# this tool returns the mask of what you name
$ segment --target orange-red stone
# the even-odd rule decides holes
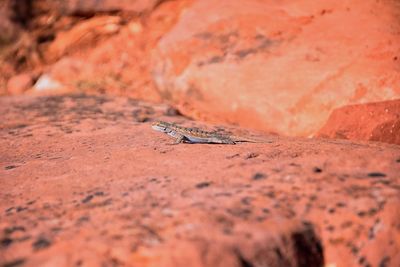
[[[372,103],[346,106],[333,111],[327,122],[321,130],[317,133],[316,137],[335,138],[357,140],[364,140],[386,142],[400,145],[400,100],[394,100]]]
[[[196,118],[210,121],[236,123],[243,126],[295,136],[308,136],[317,132],[325,122],[333,109],[347,104],[362,103],[400,98],[399,54],[400,50],[399,22],[400,6],[394,1],[357,0],[353,1],[322,1],[304,0],[295,2],[270,0],[266,1],[250,0],[245,2],[226,0],[219,1],[204,0],[194,1],[181,12],[178,22],[158,41],[153,57],[153,76],[162,94],[168,97],[183,113]]]
[[[232,145],[184,144],[171,146],[172,140],[168,136],[151,130],[150,121],[157,119],[180,122],[187,126],[201,126],[180,117],[172,117],[174,111],[165,106],[148,104],[129,99],[100,96],[73,95],[69,96],[0,98],[0,242],[0,265],[23,263],[27,266],[106,266],[110,265],[143,266],[292,266],[400,266],[400,233],[399,229],[400,195],[400,146],[371,142],[291,138],[267,136],[273,143]]]

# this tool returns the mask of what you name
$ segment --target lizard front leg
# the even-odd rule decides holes
[[[183,142],[183,141],[185,137],[185,136],[180,134],[176,134],[175,136],[176,138],[175,142],[172,144],[170,145],[176,145],[182,142]]]

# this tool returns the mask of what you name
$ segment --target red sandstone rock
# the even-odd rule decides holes
[[[55,53],[49,57],[56,58],[61,54],[68,52],[68,56],[62,57],[49,68],[49,73],[56,79],[72,88],[78,91],[91,92],[114,93],[128,95],[136,98],[148,100],[155,102],[161,100],[160,95],[154,85],[149,71],[146,46],[152,47],[143,30],[143,26],[139,21],[133,20],[129,24],[120,26],[118,33],[111,35],[103,35],[104,40],[100,42],[83,42],[81,46],[78,42],[67,42],[71,45],[63,45],[62,37],[60,40],[60,45],[53,45]],[[74,40],[78,37],[71,33],[78,31],[71,30],[69,40]],[[85,30],[80,33],[85,34]],[[94,39],[88,38],[90,40],[94,41]]]
[[[71,29],[67,31],[59,33],[55,41],[51,43],[45,57],[50,61],[53,61],[70,52],[74,50],[85,48],[89,47],[95,43],[100,39],[105,36],[117,33],[120,27],[121,18],[117,16],[98,16],[84,21],[76,25]]]
[[[56,1],[41,0],[32,2],[32,9],[25,4],[20,4],[22,10],[11,10],[10,5],[13,1],[2,1],[0,9],[6,42],[15,40],[18,27],[11,23],[10,16],[20,19],[18,23],[29,26],[30,32],[23,35],[11,50],[7,52],[10,62],[1,62],[0,81],[0,94],[7,94],[7,80],[19,72],[24,72],[39,68],[43,69],[69,88],[77,91],[118,93],[152,101],[168,101],[190,117],[217,122],[228,122],[258,129],[292,135],[311,135],[322,126],[333,109],[348,104],[387,100],[399,97],[398,55],[400,50],[396,32],[399,7],[391,2],[361,1],[349,2],[332,0],[321,2],[306,0],[293,4],[282,2],[249,0],[244,6],[240,1],[166,1],[149,0],[99,1]],[[55,64],[50,66],[41,66],[42,56]],[[97,15],[92,17],[60,16],[68,14]],[[103,12],[122,11],[114,16],[106,16]],[[151,53],[153,62],[148,62]]]
[[[221,1],[204,0],[194,1],[181,12],[178,21],[159,41],[153,59],[153,76],[161,92],[185,114],[208,121],[236,123],[244,126],[296,136],[307,136],[316,132],[325,122],[332,110],[344,104],[386,100],[400,98],[398,58],[400,46],[398,17],[400,13],[399,6],[392,1],[378,2],[373,0],[341,1],[332,0],[326,1],[304,0],[296,3],[252,0],[246,2],[226,0]]]
[[[344,139],[377,141],[396,144],[400,144],[400,100],[394,100],[392,101],[387,101],[347,106],[334,110],[327,122],[317,134],[317,137],[337,138]]]
[[[141,99],[157,102],[161,101],[162,97],[154,84],[149,65],[149,54],[162,35],[175,24],[181,10],[188,5],[187,1],[168,1],[162,4],[163,8],[155,10],[149,20],[150,27],[140,19],[135,18],[122,25],[118,24],[119,30],[112,35],[98,29],[98,24],[100,29],[107,27],[108,23],[97,23],[98,19],[93,19],[96,23],[85,22],[74,26],[69,30],[59,35],[46,52],[49,60],[61,58],[49,68],[51,75],[61,82],[78,91],[93,92],[103,92],[121,94]],[[92,30],[95,34],[89,34]],[[97,37],[102,38],[99,42]],[[91,29],[88,34],[87,29]],[[100,22],[105,21],[101,18]],[[59,57],[67,54],[67,56]]]
[[[7,90],[9,94],[14,95],[21,94],[28,90],[32,85],[33,84],[32,77],[30,74],[24,73],[25,74],[21,74],[14,76],[8,80],[7,86]]]
[[[400,181],[400,148],[396,145],[338,140],[305,139],[268,136],[273,143],[232,145],[184,144],[172,146],[170,137],[151,130],[150,121],[160,119],[201,127],[180,117],[171,117],[174,112],[163,105],[151,105],[130,99],[99,96],[72,95],[45,97],[9,97],[0,99],[0,225],[0,265],[23,263],[27,266],[102,266],[115,265],[140,266],[323,266],[362,266],[400,266],[400,233],[399,229]]]

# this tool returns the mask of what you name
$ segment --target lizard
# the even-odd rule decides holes
[[[197,143],[220,144],[235,144],[240,142],[261,143],[269,143],[272,141],[266,141],[249,139],[231,135],[224,135],[213,132],[205,131],[197,128],[193,128],[183,127],[175,124],[162,121],[157,121],[152,124],[152,128],[157,131],[165,133],[175,138],[175,142],[172,144],[178,144],[183,142],[190,143]]]

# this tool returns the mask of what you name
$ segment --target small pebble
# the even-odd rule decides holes
[[[267,178],[267,175],[263,173],[259,172],[258,172],[254,174],[252,178],[254,180],[259,180]]]

